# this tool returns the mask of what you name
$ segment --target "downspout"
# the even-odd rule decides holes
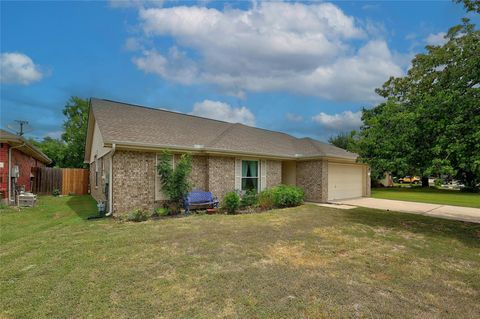
[[[113,212],[113,156],[115,152],[116,148],[116,144],[114,142],[112,145],[112,150],[111,148],[110,155],[109,176],[109,199],[108,197],[109,203],[109,210],[106,216],[111,216]]]
[[[11,200],[12,195],[11,186],[11,173],[12,167],[11,163],[12,149],[14,149],[22,147],[26,145],[26,144],[24,141],[23,144],[15,146],[11,146],[9,147],[8,164],[8,191],[9,197],[8,195],[9,204],[11,204],[12,198]],[[15,201],[15,199],[12,200]]]

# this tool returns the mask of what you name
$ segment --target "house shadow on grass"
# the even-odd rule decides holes
[[[70,196],[66,203],[79,217],[86,220],[89,217],[98,215],[97,204],[95,200],[89,195],[80,195],[76,196]]]
[[[373,211],[369,209],[358,208],[351,210],[345,211],[345,216],[349,221],[366,225],[372,227],[383,227],[391,230],[404,231],[420,234],[433,238],[448,237],[460,241],[468,247],[476,248],[480,248],[480,224],[476,223],[460,221],[413,214],[389,211],[390,212],[380,211]]]

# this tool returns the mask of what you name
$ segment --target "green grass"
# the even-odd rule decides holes
[[[444,190],[432,188],[413,187],[411,188],[378,188],[372,189],[372,197],[377,198],[408,201],[429,203],[445,205],[463,206],[468,207],[480,208],[480,193],[467,193],[454,190]]]
[[[384,212],[363,208],[343,210],[310,205],[258,214],[240,215],[201,215],[135,223],[119,222],[111,219],[88,221],[85,217],[95,214],[95,202],[89,196],[77,197],[41,197],[37,208],[1,212],[0,318],[154,318],[250,318],[423,317],[479,317],[480,310],[480,225],[410,214]]]

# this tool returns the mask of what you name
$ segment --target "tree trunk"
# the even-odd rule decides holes
[[[477,182],[475,176],[472,172],[465,172],[465,186],[467,191],[475,192],[478,191],[478,188],[476,184]]]
[[[429,187],[429,180],[428,176],[422,176],[421,179],[422,187]]]

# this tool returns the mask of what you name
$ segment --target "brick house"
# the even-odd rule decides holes
[[[31,172],[33,167],[43,167],[53,162],[46,155],[22,137],[8,132],[4,130],[0,129],[0,186],[1,200],[10,204],[14,203],[14,195],[16,187],[20,187],[26,191],[30,191],[33,176]]]
[[[182,153],[190,153],[192,157],[192,172],[190,178],[194,188],[209,191],[220,198],[228,191],[252,189],[257,191],[280,184],[297,185],[305,190],[307,201],[322,202],[370,195],[369,167],[356,161],[357,155],[331,145],[308,138],[297,138],[287,134],[248,126],[236,123],[231,123],[163,110],[100,99],[91,98],[85,152],[85,162],[90,164],[90,176],[91,194],[98,201],[106,201],[111,213],[121,213],[137,208],[152,209],[166,199],[162,193],[160,179],[155,169],[162,150],[170,150],[174,155],[174,163]]]

